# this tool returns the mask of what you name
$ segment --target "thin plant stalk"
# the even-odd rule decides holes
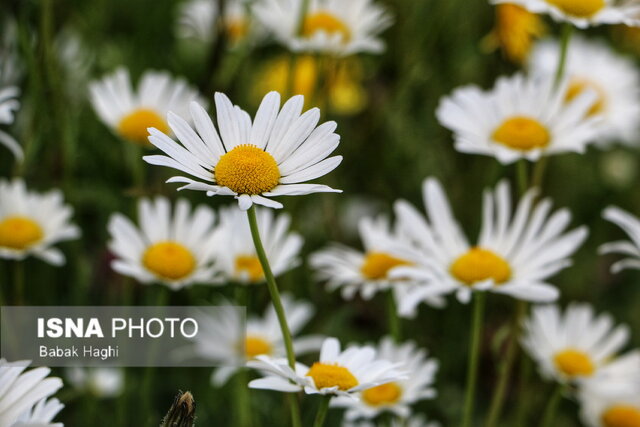
[[[473,311],[471,327],[470,348],[469,352],[467,376],[467,382],[465,396],[465,400],[463,412],[462,427],[471,427],[472,425],[476,390],[481,338],[485,304],[485,292],[484,291],[474,292]]]
[[[394,297],[393,290],[389,289],[386,296],[387,300],[387,314],[389,326],[389,331],[392,337],[396,343],[399,343],[401,339],[401,325],[399,316],[398,316],[396,304]]]
[[[564,77],[566,68],[568,50],[570,41],[573,33],[573,25],[569,23],[565,23],[562,29],[560,55],[558,59],[558,63],[555,76],[555,82],[556,88]]]
[[[541,425],[541,427],[552,427],[558,411],[559,404],[561,400],[564,390],[564,385],[558,384],[555,389],[549,400],[545,409]]]
[[[330,401],[332,396],[328,395],[323,396],[313,425],[315,427],[322,427],[324,424],[328,410]]]
[[[270,295],[279,323],[281,329],[289,366],[295,370],[295,356],[291,334],[287,321],[286,316],[277,285],[275,278],[272,271],[265,251],[262,242],[257,222],[255,206],[251,206],[247,213],[252,237],[258,258],[261,264],[267,284]],[[301,426],[299,404],[294,394],[290,401],[292,420],[294,426]]]
[[[290,57],[288,74],[287,77],[286,92],[288,97],[294,96],[295,86],[296,68],[297,64],[298,56],[295,52],[292,52]],[[299,36],[303,34],[304,27],[305,16],[306,17],[310,2],[310,0],[303,0],[299,13],[295,35]]]

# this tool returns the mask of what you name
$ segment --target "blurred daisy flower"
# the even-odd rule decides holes
[[[123,370],[119,368],[86,368],[74,367],[66,370],[66,377],[71,385],[82,392],[87,392],[96,397],[101,398],[111,398],[121,395],[124,389],[124,383],[125,379]]]
[[[247,215],[235,206],[221,209],[219,213],[219,224],[214,231],[212,239],[213,250],[212,254],[216,261],[216,266],[222,274],[222,280],[244,284],[254,284],[264,282],[265,276],[253,242]],[[299,256],[304,240],[299,234],[289,231],[291,219],[287,214],[274,215],[273,210],[262,208],[256,211],[258,225],[263,244],[273,273],[277,276],[299,265],[300,261]]]
[[[53,419],[64,406],[55,398],[46,400],[64,386],[60,378],[49,377],[50,369],[45,367],[37,368],[25,371],[29,363],[25,361],[10,363],[4,359],[0,359],[0,425],[4,427],[62,427],[63,423],[52,423]]]
[[[14,113],[19,109],[20,105],[18,98],[20,91],[17,86],[7,86],[5,87],[0,87],[0,124],[11,125],[14,121]],[[24,156],[23,151],[19,144],[12,136],[5,132],[0,130],[0,143],[8,148],[18,160],[22,160]]]
[[[389,425],[391,427],[441,427],[441,424],[437,422],[429,422],[424,415],[418,414],[405,419],[400,419],[396,418],[392,419]],[[354,420],[348,420],[344,419],[341,427],[376,427],[378,424],[371,420],[366,419]]]
[[[425,399],[432,399],[437,395],[433,385],[435,375],[438,369],[438,362],[433,359],[427,358],[427,352],[419,348],[412,342],[397,344],[389,337],[383,337],[377,349],[377,353],[379,358],[398,364],[405,371],[411,374],[407,379],[384,384],[362,391],[359,400],[342,397],[338,397],[332,401],[332,406],[347,408],[344,419],[352,421],[361,418],[372,419],[385,412],[390,412],[399,417],[405,419],[411,415],[410,405]]]
[[[601,42],[590,41],[581,37],[573,37],[570,43],[566,65],[566,74],[569,79],[564,98],[569,102],[589,88],[599,95],[587,114],[591,116],[601,116],[600,131],[593,139],[600,144],[619,141],[631,144],[640,144],[640,125],[637,119],[640,114],[640,73],[633,61],[616,53],[607,45]],[[560,51],[560,45],[554,41],[545,41],[536,45],[531,56],[529,66],[534,74],[554,76]]]
[[[571,264],[569,257],[580,246],[587,236],[587,227],[581,227],[565,233],[572,217],[567,209],[563,209],[551,214],[552,202],[547,198],[535,204],[537,191],[531,189],[519,200],[514,213],[509,183],[501,181],[494,191],[486,190],[484,196],[482,223],[478,243],[474,246],[470,245],[453,215],[441,185],[437,180],[430,178],[423,183],[423,196],[428,218],[424,217],[418,210],[405,201],[396,201],[395,210],[400,224],[425,254],[417,265],[398,267],[391,272],[392,276],[407,277],[422,281],[424,285],[407,294],[401,303],[400,310],[411,310],[426,297],[444,292],[455,292],[460,302],[467,303],[473,291],[488,291],[507,295],[522,300],[536,302],[552,301],[558,298],[559,291],[545,280]]]
[[[630,334],[628,326],[622,325],[614,327],[613,319],[607,314],[596,315],[588,304],[571,304],[563,314],[557,306],[551,305],[534,307],[530,318],[525,321],[522,345],[536,363],[542,375],[546,378],[550,378],[561,383],[579,384],[597,379],[599,375],[607,376],[606,368],[616,360],[616,356],[627,343]],[[630,360],[638,363],[637,355]],[[637,367],[636,372],[640,371]]]
[[[583,393],[579,394],[580,412],[581,418],[585,426],[590,427],[633,427],[640,426],[640,388],[633,393],[621,394]]]
[[[385,9],[371,0],[310,0],[306,14],[300,22],[304,0],[259,0],[254,7],[256,17],[280,42],[295,52],[315,52],[343,56],[364,52],[369,53],[380,53],[384,51],[384,43],[378,38],[379,34],[391,25],[392,19]]]
[[[630,26],[640,26],[640,4],[635,0],[491,0],[492,4],[511,3],[520,5],[534,13],[549,14],[554,20],[562,22],[569,22],[579,28],[585,28],[605,24],[624,24]]]
[[[391,228],[388,219],[383,216],[376,218],[361,218],[359,222],[360,237],[364,247],[364,253],[339,244],[317,252],[310,257],[310,265],[317,271],[318,280],[326,281],[330,290],[341,289],[342,297],[349,300],[359,293],[365,299],[370,299],[378,292],[391,289],[398,303],[420,283],[415,280],[404,277],[391,278],[388,273],[397,267],[414,265],[422,259],[422,253],[415,248],[408,235],[401,233],[398,227]],[[444,300],[438,295],[431,295],[424,298],[428,304],[439,307],[443,306]],[[403,316],[410,315],[415,313],[400,312]]]
[[[257,356],[286,357],[286,352],[281,331],[275,310],[270,305],[265,311],[263,316],[249,316],[245,323],[236,310],[215,311],[210,314],[204,313],[198,313],[199,323],[203,326],[196,342],[196,352],[202,357],[212,361],[221,367],[215,370],[211,379],[213,384],[218,387],[223,386],[245,361],[254,360]],[[282,297],[283,306],[292,335],[297,335],[307,324],[314,314],[315,310],[312,304],[301,300],[295,300],[291,295],[284,293]],[[323,338],[319,336],[304,336],[293,339],[295,353],[299,355],[318,350],[322,344]],[[219,318],[224,315],[224,319]]]
[[[543,156],[566,152],[584,152],[587,144],[597,138],[599,116],[591,117],[588,113],[597,101],[597,92],[590,90],[584,91],[569,102],[564,102],[569,84],[566,80],[556,90],[553,76],[526,77],[520,73],[510,77],[500,77],[492,91],[484,91],[474,85],[457,89],[441,101],[436,114],[441,124],[454,132],[456,150],[466,153],[494,156],[500,163],[509,164],[523,158],[534,162]]]
[[[516,4],[504,3],[496,6],[496,21],[495,26],[491,33],[483,40],[484,47],[491,51],[496,49],[501,48],[505,56],[511,61],[517,64],[521,64],[525,62],[528,57],[535,39],[539,38],[546,32],[546,28],[541,17]]]
[[[151,128],[149,141],[168,155],[145,156],[144,160],[151,164],[174,168],[200,179],[196,180],[182,176],[173,177],[167,181],[187,184],[179,188],[206,191],[208,196],[219,195],[235,196],[242,210],[248,210],[254,203],[272,208],[283,208],[282,204],[269,198],[284,195],[301,195],[319,192],[342,192],[324,185],[304,183],[329,173],[341,163],[342,156],[327,157],[338,147],[340,137],[335,132],[336,122],[327,122],[317,126],[321,112],[315,107],[302,114],[304,99],[300,96],[293,96],[280,109],[280,95],[274,91],[265,96],[252,123],[251,117],[221,93],[216,93],[215,99],[220,136],[207,112],[197,103],[191,103],[191,112],[195,125],[194,131],[183,118],[170,112],[167,121],[182,145],[177,143],[159,129]]]
[[[144,284],[158,282],[164,284],[174,291],[188,285],[214,283],[217,279],[213,263],[212,236],[215,217],[213,210],[206,206],[200,205],[192,211],[190,203],[182,198],[178,200],[173,211],[169,200],[163,197],[157,197],[153,200],[141,199],[138,204],[138,229],[131,220],[120,214],[111,215],[108,228],[111,237],[109,248],[116,258],[111,264],[112,268],[120,274],[132,277]]]
[[[192,38],[207,42],[214,40],[218,13],[218,2],[207,0],[191,0],[182,4],[180,8],[177,30],[178,36],[184,38]],[[226,35],[233,46],[245,41],[248,37],[258,36],[261,32],[257,30],[256,25],[249,12],[251,6],[249,1],[243,0],[231,0],[224,3],[224,15],[222,21]]]
[[[149,134],[147,128],[155,128],[161,132],[170,133],[170,129],[166,119],[167,112],[171,111],[183,116],[187,115],[190,101],[204,102],[195,89],[189,86],[185,79],[175,79],[166,72],[154,71],[148,71],[143,74],[136,92],[132,89],[129,71],[122,67],[111,74],[104,77],[99,81],[91,82],[89,86],[92,105],[100,119],[118,135],[122,138],[140,145],[150,147],[147,138]]]
[[[360,113],[366,106],[367,94],[363,84],[363,72],[361,64],[356,57],[349,58],[336,61],[330,71],[323,74],[318,58],[308,55],[304,55],[296,58],[294,71],[293,92],[304,96],[307,102],[313,104],[316,97],[316,89],[321,83],[325,85],[325,90],[327,94],[327,102],[332,113],[340,115],[350,115]],[[269,91],[286,92],[289,79],[290,67],[290,59],[284,55],[266,63],[260,74],[260,79],[255,86],[255,91],[260,96]]]
[[[247,365],[266,374],[264,378],[254,380],[249,383],[249,387],[256,389],[265,389],[286,392],[296,392],[304,390],[306,394],[318,394],[358,398],[358,393],[383,384],[400,381],[406,379],[404,373],[397,370],[398,364],[378,358],[374,348],[367,346],[362,347],[352,346],[341,352],[339,341],[335,338],[326,338],[322,345],[319,361],[315,363],[310,367],[297,362],[295,372],[288,364],[286,359],[266,356],[258,356],[255,361],[250,361]]]
[[[605,209],[602,216],[607,220],[619,226],[628,236],[631,241],[618,241],[605,244],[599,248],[599,253],[604,254],[613,253],[627,256],[627,257],[613,264],[610,270],[614,273],[618,273],[625,269],[635,269],[640,270],[640,219],[625,211],[615,206],[612,206]]]
[[[70,206],[64,204],[62,192],[58,190],[54,190],[41,194],[29,191],[22,179],[16,179],[12,181],[0,180],[0,258],[22,260],[31,255],[39,258],[55,266],[59,266],[65,264],[65,255],[58,249],[51,246],[62,241],[77,239],[80,235],[80,229],[69,221],[74,211]]]

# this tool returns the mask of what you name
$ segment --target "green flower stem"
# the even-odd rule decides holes
[[[559,56],[556,72],[555,79],[555,83],[556,87],[558,86],[565,74],[567,58],[568,49],[572,34],[573,34],[573,25],[570,23],[565,23],[562,29],[560,57]]]
[[[399,343],[401,339],[401,325],[399,316],[398,316],[396,304],[394,297],[393,290],[390,288],[386,295],[387,299],[387,313],[390,333],[396,343]]]
[[[479,292],[474,292],[474,306],[471,327],[471,337],[468,363],[467,380],[464,409],[463,412],[462,427],[471,427],[473,418],[475,394],[476,394],[477,376],[479,361],[480,346],[485,304],[485,292],[481,291]]]
[[[313,425],[315,427],[323,427],[324,423],[328,410],[330,401],[332,396],[327,395],[322,397],[318,411]]]
[[[561,384],[558,384],[549,400],[545,409],[541,427],[552,427],[557,414],[560,401],[564,392],[565,386]]]
[[[255,206],[251,206],[247,213],[251,232],[254,245],[264,273],[270,295],[281,329],[286,350],[288,363],[291,368],[295,370],[295,355],[290,331],[276,282],[262,243],[256,217]],[[294,426],[301,426],[300,416],[299,403],[295,395],[291,395],[294,397],[290,401],[292,421]]]
[[[287,81],[286,92],[288,98],[295,95],[295,73],[298,57],[298,55],[294,52],[292,52],[290,58],[289,65],[289,69],[287,77]],[[301,35],[303,31],[304,27],[304,20],[308,10],[310,2],[310,0],[303,0],[299,13],[296,31],[296,35]]]
[[[522,196],[525,194],[528,188],[529,181],[527,159],[522,159],[516,164],[517,170],[517,176],[518,190]]]

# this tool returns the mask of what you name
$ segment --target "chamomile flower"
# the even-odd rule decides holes
[[[374,348],[367,346],[362,347],[352,346],[341,352],[339,341],[335,338],[326,338],[322,345],[319,360],[310,367],[297,362],[295,370],[289,367],[286,359],[281,358],[277,359],[266,356],[258,356],[256,361],[249,362],[247,365],[265,373],[266,377],[250,381],[249,386],[256,389],[265,389],[286,392],[295,392],[303,390],[308,394],[317,394],[358,398],[358,393],[371,388],[384,384],[405,379],[404,373],[397,370],[399,366],[389,361],[378,358]]]
[[[636,427],[640,426],[640,388],[633,393],[621,394],[583,393],[579,394],[579,400],[581,409],[580,414],[584,425],[588,427]]]
[[[523,158],[534,161],[544,156],[566,152],[584,152],[587,144],[597,137],[599,117],[589,117],[588,113],[597,100],[597,94],[591,90],[581,93],[568,103],[565,99],[568,81],[561,83],[559,89],[555,88],[553,76],[524,77],[521,73],[510,77],[500,77],[492,90],[484,91],[475,86],[460,87],[441,101],[436,114],[441,124],[454,132],[456,148],[459,152],[492,156],[505,165]]]
[[[138,205],[138,214],[139,229],[132,221],[120,214],[115,214],[110,218],[108,229],[111,237],[109,248],[117,258],[110,264],[114,270],[123,275],[132,277],[144,284],[160,282],[175,290],[194,284],[214,283],[217,279],[213,264],[212,237],[215,214],[209,207],[202,205],[192,210],[190,203],[183,199],[179,199],[172,210],[169,200],[163,197],[157,197],[153,200],[141,199]]]
[[[219,224],[216,228],[212,238],[213,255],[224,280],[228,282],[238,282],[244,284],[251,284],[262,283],[265,279],[263,270],[255,249],[246,213],[234,206],[221,209],[219,213]],[[271,209],[261,208],[256,211],[257,220],[263,245],[273,273],[277,276],[299,265],[300,261],[299,256],[303,243],[303,239],[299,234],[289,231],[291,219],[288,214],[275,215]]]
[[[425,416],[421,414],[417,414],[407,419],[401,419],[395,418],[391,420],[390,427],[441,427],[441,424],[437,422],[429,422]],[[366,419],[354,420],[347,420],[343,420],[342,427],[376,427],[377,425],[374,421]]]
[[[604,254],[613,253],[624,255],[628,257],[613,264],[610,270],[614,273],[618,273],[625,269],[640,269],[640,219],[625,211],[617,207],[611,206],[606,209],[603,213],[604,218],[619,226],[628,236],[631,241],[618,241],[605,244],[599,248],[600,253]]]
[[[15,111],[21,106],[18,97],[20,92],[17,86],[8,86],[4,87],[0,87],[0,124],[7,125],[11,125],[14,121],[14,117]],[[18,160],[22,160],[24,156],[22,149],[17,141],[9,134],[1,130],[0,131],[0,143],[8,148]]]
[[[407,235],[400,232],[397,227],[391,228],[387,218],[381,216],[377,218],[361,218],[359,224],[360,237],[363,243],[364,248],[363,252],[340,245],[335,245],[315,253],[310,258],[311,265],[317,272],[318,279],[327,282],[329,290],[341,289],[342,297],[350,301],[358,293],[365,299],[371,299],[376,293],[391,289],[396,300],[401,301],[406,293],[410,293],[419,284],[416,280],[407,278],[391,278],[388,273],[396,267],[413,265],[421,260],[422,254],[416,249]],[[435,306],[441,306],[445,303],[440,296],[434,295],[425,298],[429,304]]]
[[[208,0],[191,0],[182,4],[178,21],[177,35],[181,37],[197,39],[206,42],[212,41],[215,35],[215,23],[218,16],[218,8],[215,2]],[[248,12],[251,6],[247,0],[233,0],[225,3],[224,14],[222,21],[227,37],[234,46],[245,40],[249,36],[257,36],[260,32],[255,30],[256,24]]]
[[[216,92],[215,99],[220,137],[211,119],[198,103],[191,103],[191,112],[195,125],[195,130],[190,127],[184,119],[170,112],[167,121],[181,143],[177,143],[159,129],[151,128],[149,141],[168,155],[145,156],[144,160],[151,164],[174,168],[193,176],[199,180],[181,176],[172,177],[167,181],[187,184],[179,188],[206,191],[208,196],[217,195],[235,196],[242,210],[248,210],[254,203],[273,208],[282,208],[282,204],[269,198],[284,195],[301,195],[319,192],[341,192],[324,185],[303,183],[329,173],[341,163],[342,156],[327,157],[338,147],[340,137],[335,133],[336,122],[328,122],[316,127],[321,114],[316,107],[301,114],[304,101],[302,96],[293,96],[280,109],[280,95],[274,91],[265,96],[252,123],[250,116],[238,107],[233,105],[225,95]]]
[[[193,101],[204,102],[194,88],[190,87],[184,79],[175,79],[166,72],[156,71],[147,71],[142,75],[137,90],[132,89],[129,71],[120,66],[116,71],[89,85],[92,105],[100,119],[116,134],[124,139],[143,146],[148,146],[148,128],[155,128],[162,132],[170,133],[170,129],[166,119],[167,112],[171,111],[184,116],[188,113],[189,102]]]
[[[87,392],[96,397],[101,398],[109,398],[116,397],[122,394],[124,387],[124,371],[119,368],[88,368],[75,367],[67,369],[66,376],[69,383],[82,392]]]
[[[62,423],[51,423],[52,419],[64,406],[56,399],[46,400],[59,390],[63,384],[59,378],[49,377],[50,369],[45,367],[37,368],[25,371],[29,363],[25,361],[10,363],[4,359],[0,359],[0,425],[7,427],[62,427]]]
[[[59,266],[65,264],[65,257],[59,249],[52,247],[58,242],[75,239],[80,236],[80,229],[69,221],[74,211],[70,206],[64,204],[63,195],[59,190],[53,190],[42,194],[30,191],[26,187],[24,181],[16,179],[12,181],[0,180],[0,258],[22,260],[31,255],[39,258],[55,266]]]
[[[279,323],[273,306],[269,305],[262,316],[249,316],[245,323],[237,311],[225,310],[209,314],[203,313],[199,315],[202,333],[198,335],[196,343],[196,352],[202,357],[215,363],[220,366],[212,376],[212,383],[218,387],[224,385],[227,381],[237,370],[240,363],[254,359],[258,356],[263,355],[273,357],[286,357],[286,352]],[[315,309],[310,303],[300,300],[295,300],[291,295],[284,293],[282,297],[282,302],[292,336],[298,335],[314,315]],[[304,336],[295,338],[293,342],[295,353],[299,355],[318,350],[322,343],[322,337],[316,336]]]
[[[411,374],[407,379],[384,384],[362,391],[359,400],[342,397],[338,397],[332,401],[332,406],[347,408],[344,419],[353,420],[361,418],[371,419],[386,411],[391,412],[398,417],[405,418],[409,417],[411,413],[410,406],[419,401],[436,397],[436,392],[433,388],[434,377],[438,369],[438,362],[433,359],[427,358],[427,352],[419,348],[412,342],[407,342],[403,344],[397,344],[389,337],[384,337],[378,347],[378,357],[397,364],[405,371]]]
[[[525,349],[538,365],[539,370],[544,377],[563,383],[575,383],[579,385],[601,374],[604,369],[615,360],[615,357],[629,340],[629,328],[623,325],[614,327],[613,319],[607,314],[596,315],[591,307],[585,304],[571,304],[563,314],[557,306],[551,305],[534,307],[531,316],[525,323],[522,344]]]
[[[423,196],[428,218],[424,218],[415,208],[405,201],[396,201],[395,212],[401,225],[424,253],[423,260],[413,266],[402,266],[392,270],[392,276],[408,277],[423,281],[424,285],[407,294],[401,303],[399,310],[411,310],[427,296],[444,292],[455,292],[459,301],[465,303],[469,301],[473,291],[488,291],[508,295],[518,299],[536,302],[554,301],[558,296],[558,289],[546,282],[548,278],[569,265],[571,255],[581,244],[587,236],[587,227],[581,227],[565,233],[572,216],[565,208],[551,214],[552,202],[547,198],[535,204],[537,192],[531,189],[522,198],[513,212],[510,185],[505,181],[500,182],[494,191],[485,190],[480,235],[476,245],[471,246],[454,218],[442,187],[437,180],[430,178],[423,183]]]
[[[640,4],[635,0],[491,0],[492,4],[511,3],[521,5],[534,13],[549,14],[554,20],[562,22],[569,22],[579,28],[585,28],[605,24],[624,24],[630,26],[640,26]]]
[[[569,46],[566,67],[566,74],[569,78],[565,94],[566,101],[570,101],[587,89],[591,89],[598,95],[597,100],[588,112],[589,116],[601,115],[600,131],[595,139],[597,143],[615,142],[640,143],[640,125],[637,118],[640,114],[640,74],[635,63],[631,60],[614,52],[610,47],[601,42],[590,41],[581,37],[573,37]],[[537,44],[532,53],[529,65],[534,74],[553,76],[560,53],[560,45],[554,41],[544,41]]]
[[[256,18],[283,44],[295,52],[316,52],[344,56],[363,52],[372,53],[381,53],[384,49],[384,44],[378,37],[381,32],[391,25],[392,19],[385,9],[371,0],[311,0],[302,22],[299,22],[304,0],[261,0],[253,7]]]

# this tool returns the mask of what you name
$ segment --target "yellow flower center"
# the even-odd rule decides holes
[[[271,155],[265,151],[253,145],[245,144],[236,147],[222,156],[215,168],[214,174],[217,183],[222,186],[227,187],[239,194],[257,195],[271,190],[278,185],[280,174],[277,163]]]
[[[568,15],[579,18],[590,18],[606,6],[606,0],[547,0],[547,2],[555,6]]]
[[[512,60],[518,63],[523,63],[526,59],[531,49],[533,39],[542,35],[546,30],[541,18],[537,15],[530,12],[521,6],[507,3],[498,5],[496,10],[497,18],[496,29],[494,33],[507,56]]]
[[[268,355],[272,353],[272,348],[270,343],[264,339],[260,337],[256,336],[247,336],[245,340],[245,354],[248,359],[252,359],[259,355]]]
[[[0,221],[0,247],[6,247],[17,250],[25,250],[39,241],[43,238],[44,232],[38,223],[26,217],[18,216],[12,216]]]
[[[606,104],[606,94],[602,87],[596,83],[588,80],[573,78],[568,87],[566,95],[566,102],[570,102],[586,90],[594,90],[598,95],[597,99],[589,111],[587,115],[592,116],[600,114],[605,110]]]
[[[363,391],[362,394],[362,398],[365,403],[371,406],[382,406],[394,404],[399,401],[402,395],[402,388],[392,381]]]
[[[615,405],[606,410],[602,416],[602,423],[604,427],[640,427],[640,408],[629,405]]]
[[[258,282],[264,278],[264,272],[262,268],[261,264],[257,256],[253,255],[240,255],[236,257],[235,264],[235,270],[238,276],[242,276],[246,275],[251,282]]]
[[[170,129],[166,121],[154,110],[141,108],[135,111],[122,118],[118,126],[118,133],[126,139],[141,145],[149,145],[147,128],[153,127],[166,134],[170,133]]]
[[[489,250],[476,247],[471,249],[466,253],[455,260],[450,268],[451,274],[457,279],[467,285],[473,285],[474,283],[491,279],[497,284],[501,284],[509,280],[511,276],[511,269],[507,261],[500,256]]]
[[[152,245],[145,251],[142,261],[144,266],[149,270],[161,278],[173,280],[179,280],[188,276],[195,270],[196,264],[196,260],[191,251],[179,243],[171,241],[166,241]]]
[[[342,42],[346,44],[351,40],[351,32],[349,28],[341,19],[330,13],[325,11],[320,11],[306,16],[303,25],[302,34],[306,37],[312,37],[316,32],[323,31],[331,35],[338,34],[342,36]]]
[[[525,151],[545,147],[549,144],[551,138],[549,132],[546,127],[537,120],[522,116],[516,116],[506,120],[494,131],[492,136],[495,141],[512,149]]]
[[[358,385],[358,381],[354,376],[347,368],[331,364],[326,364],[319,362],[315,362],[305,376],[313,378],[315,385],[319,389],[334,387],[338,387],[339,390],[346,391]]]
[[[567,349],[554,355],[554,362],[557,368],[560,372],[568,377],[585,376],[590,376],[595,372],[595,367],[589,355],[582,351],[574,349]]]
[[[361,272],[364,277],[371,280],[379,280],[387,278],[387,275],[390,270],[396,267],[404,265],[410,265],[411,263],[402,259],[390,255],[382,252],[370,252],[366,254],[363,264],[361,267]]]

